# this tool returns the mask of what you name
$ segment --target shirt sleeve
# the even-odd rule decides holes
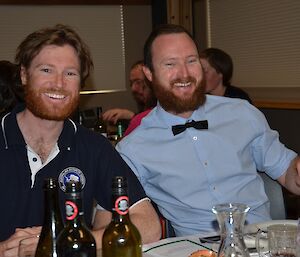
[[[114,176],[123,176],[127,178],[128,188],[128,193],[130,205],[132,205],[137,202],[147,197],[143,188],[133,171],[129,167],[126,163],[121,157],[114,147],[108,145],[101,150],[101,156],[98,156],[98,168],[97,174],[100,178],[96,178],[100,181],[96,196],[97,203],[103,208],[110,211],[112,207],[112,190],[111,186],[112,184],[112,180]]]
[[[285,173],[291,162],[297,155],[295,152],[288,148],[280,142],[279,137],[279,133],[276,131],[271,129],[264,115],[260,111],[255,108],[256,111],[253,112],[254,116],[252,124],[256,132],[256,137],[253,141],[252,146],[252,150],[255,162],[258,170],[265,171],[272,179],[277,179]]]

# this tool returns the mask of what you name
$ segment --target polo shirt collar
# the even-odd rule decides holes
[[[4,116],[1,121],[1,127],[5,143],[7,148],[11,146],[26,146],[26,143],[17,123],[16,115],[25,109],[25,104],[20,104],[15,107],[12,112]],[[60,149],[64,149],[71,150],[72,139],[78,128],[76,124],[72,120],[68,119],[63,122],[64,124],[63,129],[59,137],[58,141],[58,145]]]

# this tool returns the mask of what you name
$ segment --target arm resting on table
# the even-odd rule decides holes
[[[159,240],[161,236],[161,228],[158,216],[150,201],[146,200],[142,200],[144,201],[139,202],[133,206],[129,209],[129,213],[131,221],[133,222],[138,229],[141,235],[143,244],[154,242]],[[93,234],[96,240],[97,247],[98,249],[102,247],[102,238],[105,228],[110,222],[112,217],[111,212],[104,210],[97,210],[95,217],[95,220],[93,226]]]

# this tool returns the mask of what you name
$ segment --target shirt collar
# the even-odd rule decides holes
[[[12,111],[12,112],[3,117],[1,121],[1,128],[4,140],[5,140],[6,148],[13,145],[26,146],[26,143],[21,132],[17,123],[16,115],[25,109],[25,105],[21,104],[16,106]],[[77,132],[78,127],[72,120],[68,119],[64,121],[64,126],[58,140],[58,145],[60,149],[65,148],[70,149],[72,142],[72,138]]]
[[[156,109],[157,117],[168,127],[179,124],[184,124],[189,121],[193,120],[198,121],[196,120],[201,120],[206,119],[205,110],[205,104],[201,106],[193,112],[191,116],[188,118],[187,119],[170,113],[164,110],[160,104],[158,102]]]

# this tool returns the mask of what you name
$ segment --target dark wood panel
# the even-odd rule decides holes
[[[151,5],[151,0],[0,0],[0,5]]]
[[[278,109],[300,109],[300,102],[282,102],[278,101],[262,100],[254,100],[254,104],[257,108],[261,108]]]

